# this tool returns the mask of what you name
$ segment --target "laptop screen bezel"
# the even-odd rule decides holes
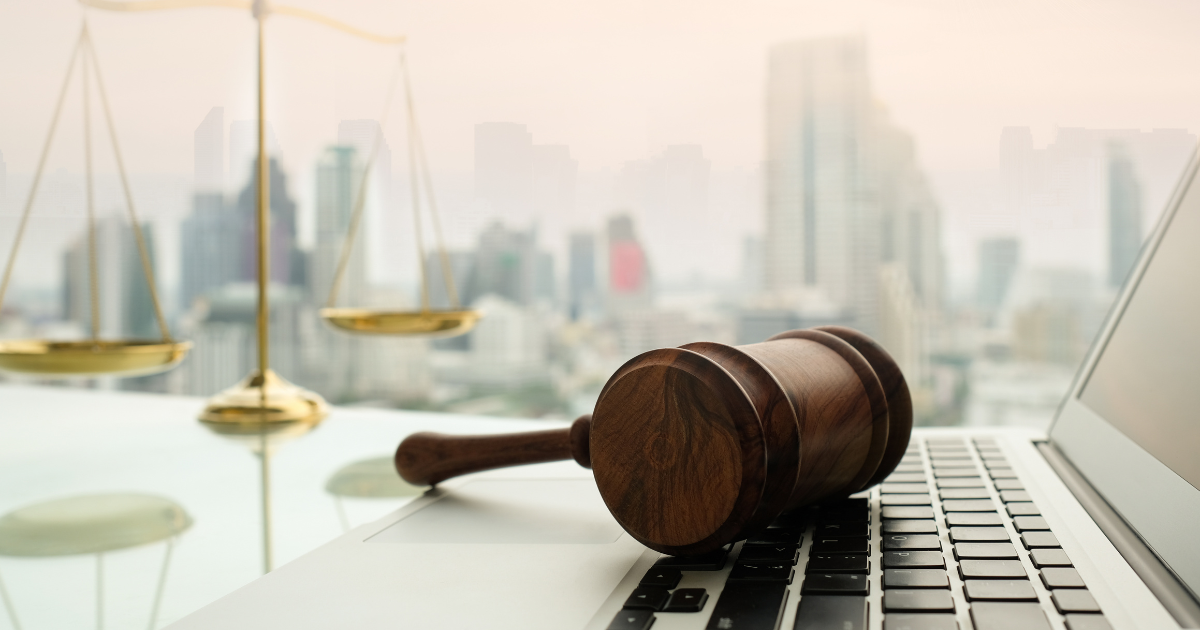
[[[1194,535],[1196,523],[1200,523],[1200,491],[1082,402],[1081,396],[1113,333],[1119,325],[1164,236],[1188,195],[1200,195],[1200,183],[1195,180],[1200,164],[1200,153],[1195,153],[1187,166],[1175,190],[1078,373],[1068,395],[1060,407],[1049,432],[1050,439],[1097,491],[1131,527],[1195,597],[1200,596],[1200,538]]]

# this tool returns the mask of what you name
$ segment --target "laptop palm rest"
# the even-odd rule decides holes
[[[621,536],[622,530],[609,513],[591,479],[551,479],[503,480],[477,479],[456,489],[369,538],[367,543],[418,544],[611,544]]]

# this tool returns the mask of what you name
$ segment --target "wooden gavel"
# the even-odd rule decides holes
[[[654,550],[673,555],[695,555],[755,534],[785,512],[822,500],[847,496],[877,483],[893,471],[907,447],[912,425],[912,404],[906,381],[891,355],[867,336],[849,328],[830,326],[782,333],[762,343],[734,347],[708,341],[646,352],[625,363],[604,385],[593,414],[580,417],[567,429],[503,435],[451,436],[433,433],[415,433],[400,443],[394,458],[399,475],[412,484],[434,484],[458,475],[507,466],[571,459],[592,470],[601,496],[615,519],[631,536]]]

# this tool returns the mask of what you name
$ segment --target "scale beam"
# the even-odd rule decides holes
[[[81,5],[102,10],[122,12],[139,12],[203,7],[217,7],[250,10],[254,2],[247,0],[142,0],[134,2],[122,2],[110,0],[79,0]],[[406,40],[405,36],[392,36],[373,33],[310,10],[283,5],[269,4],[267,8],[268,12],[282,15],[286,15],[319,23],[336,29],[359,38],[383,44],[403,44]]]

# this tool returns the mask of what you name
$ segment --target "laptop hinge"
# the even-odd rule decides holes
[[[1049,464],[1118,551],[1181,627],[1186,628],[1200,628],[1200,606],[1185,587],[1134,531],[1096,491],[1060,451],[1049,442],[1034,443]]]

